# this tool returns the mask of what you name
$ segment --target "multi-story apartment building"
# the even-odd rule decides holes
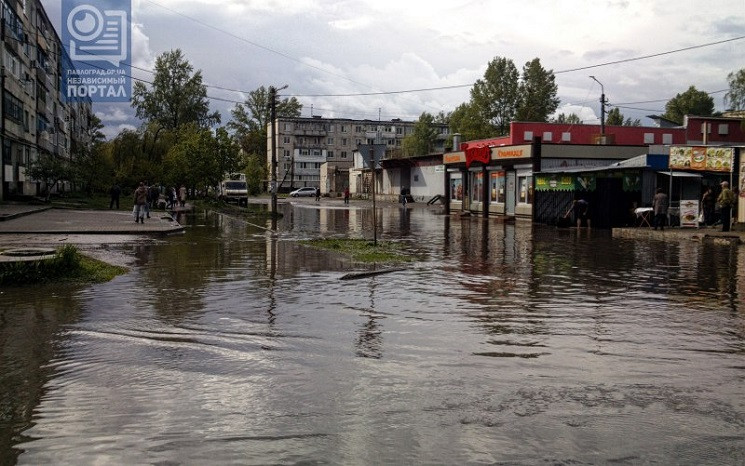
[[[26,168],[40,157],[71,158],[72,150],[88,143],[88,129],[92,113],[90,98],[66,99],[61,92],[61,79],[63,64],[67,56],[66,50],[39,0],[0,0],[1,15],[2,65],[0,72],[0,83],[2,103],[0,107],[0,142],[2,146],[2,160],[0,200],[12,195],[37,195],[41,187],[39,183],[26,176]]]
[[[277,180],[280,191],[300,187],[320,187],[323,192],[329,187],[320,185],[322,166],[327,163],[334,166],[336,170],[349,170],[353,165],[355,152],[360,144],[372,144],[378,141],[387,145],[386,158],[400,157],[402,153],[403,139],[413,132],[416,122],[408,122],[397,119],[386,121],[339,119],[328,119],[318,116],[313,118],[303,117],[278,117],[275,122],[277,153]],[[444,152],[449,129],[447,125],[437,125],[439,133],[433,152]],[[267,163],[271,174],[272,160],[271,127],[268,132],[268,152]]]

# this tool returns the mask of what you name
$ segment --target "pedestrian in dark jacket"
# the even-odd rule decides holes
[[[119,208],[119,202],[121,191],[121,189],[119,185],[115,183],[110,189],[110,210],[115,206],[118,211]]]

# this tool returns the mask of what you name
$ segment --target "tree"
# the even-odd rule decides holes
[[[54,155],[40,155],[39,158],[30,164],[26,171],[26,175],[35,180],[44,183],[45,201],[49,201],[51,193],[60,181],[71,179],[71,168],[68,160]]]
[[[250,154],[246,160],[246,168],[245,172],[246,176],[247,190],[250,195],[257,195],[265,190],[262,184],[262,181],[268,178],[268,170],[265,162],[265,158],[258,154]]]
[[[435,125],[435,117],[427,112],[423,112],[414,127],[413,132],[405,137],[403,141],[403,150],[404,156],[426,155],[431,153],[437,139],[438,131]]]
[[[237,104],[231,112],[232,120],[227,126],[234,132],[234,136],[244,151],[249,154],[260,154],[266,158],[267,150],[267,125],[270,119],[269,105],[270,101],[269,90],[262,86],[250,92],[244,103]],[[299,117],[302,110],[302,104],[294,97],[279,100],[276,107],[276,116],[281,117]]]
[[[714,111],[714,100],[710,95],[703,91],[698,91],[694,86],[690,86],[688,90],[681,94],[680,93],[666,103],[665,112],[662,116],[672,121],[682,124],[685,115],[706,116],[711,116]]]
[[[561,113],[553,120],[554,123],[571,124],[582,124],[582,121],[578,115],[574,113],[567,114]]]
[[[195,124],[182,125],[178,133],[178,142],[171,147],[164,161],[164,167],[167,180],[171,185],[184,184],[188,187],[202,189],[218,186],[223,178],[224,173],[215,153],[216,142],[210,130],[202,128]]]
[[[148,122],[155,122],[162,128],[166,130],[176,130],[182,125],[191,123],[201,127],[208,127],[220,122],[219,112],[209,113],[209,103],[207,99],[206,87],[202,82],[201,71],[193,72],[193,67],[184,57],[180,49],[162,53],[156,60],[154,80],[149,89],[143,82],[135,82],[132,97],[132,105],[135,109],[137,117]]]
[[[519,99],[518,71],[512,60],[496,56],[488,65],[483,78],[476,81],[471,91],[471,103],[477,115],[496,130],[498,136],[508,134],[509,123],[514,120],[517,110]]]
[[[732,72],[728,74],[729,91],[725,95],[725,102],[727,102],[731,110],[745,110],[745,68],[736,72]]]
[[[626,126],[641,126],[641,122],[639,119],[633,120],[630,118],[625,119],[619,108],[616,107],[609,111],[605,121],[607,125]]]
[[[478,112],[477,108],[469,102],[459,105],[450,115],[450,123],[451,133],[460,133],[464,141],[488,138],[494,134],[494,129]]]
[[[516,118],[518,121],[541,122],[547,122],[550,115],[554,113],[560,102],[557,96],[558,88],[555,82],[555,78],[552,70],[546,70],[542,67],[538,58],[535,58],[524,65],[522,73],[522,80],[518,87],[519,91],[519,102],[516,113]]]

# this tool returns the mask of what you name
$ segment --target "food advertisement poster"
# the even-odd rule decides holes
[[[680,227],[698,227],[699,206],[699,202],[696,200],[681,200],[680,207]]]
[[[678,169],[702,171],[731,172],[733,167],[734,152],[733,148],[716,147],[688,146],[673,146],[670,148],[669,165],[669,169]]]

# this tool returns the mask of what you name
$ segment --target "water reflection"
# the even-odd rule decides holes
[[[187,233],[150,244],[127,244],[119,248],[136,258],[132,272],[109,283],[69,292],[44,287],[40,293],[4,289],[0,297],[0,338],[4,348],[0,368],[0,462],[28,464],[61,463],[378,463],[622,463],[724,464],[745,457],[743,431],[745,424],[745,315],[742,302],[745,259],[739,247],[693,242],[674,243],[613,239],[608,232],[556,228],[436,214],[424,209],[381,208],[377,215],[380,238],[402,242],[420,261],[399,272],[356,281],[339,281],[341,274],[357,266],[340,257],[300,246],[299,240],[321,236],[373,237],[370,209],[284,205],[283,220],[262,225],[209,213],[186,217]]]

